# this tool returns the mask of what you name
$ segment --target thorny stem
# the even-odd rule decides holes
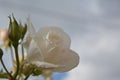
[[[10,80],[14,80],[13,76],[10,74],[5,65],[2,59],[1,58],[1,63],[3,67],[9,76]]]

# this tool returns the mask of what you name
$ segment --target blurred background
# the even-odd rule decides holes
[[[36,30],[41,27],[48,26],[54,26],[61,27],[66,32],[70,35],[72,41],[71,44],[71,49],[72,49],[77,52],[80,56],[80,62],[78,66],[72,70],[68,72],[64,73],[55,73],[54,76],[54,80],[120,80],[120,0],[0,0],[0,29],[5,27],[8,28],[9,22],[8,16],[12,14],[13,13],[16,18],[24,23],[25,21],[26,23],[26,19],[30,14],[31,20]],[[10,65],[10,63],[6,61],[10,58],[6,58],[4,55],[4,60],[7,62],[6,65]],[[32,76],[29,80],[33,80]],[[1,66],[0,64],[0,68],[2,68]],[[4,54],[7,55],[9,54]]]

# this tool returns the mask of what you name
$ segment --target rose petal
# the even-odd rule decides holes
[[[45,62],[39,61],[32,61],[31,64],[35,65],[39,68],[37,69],[41,68],[39,69],[43,68],[45,69],[52,68],[56,68],[60,66],[58,65],[57,65]]]
[[[27,19],[27,23],[28,29],[27,27],[28,33],[28,35],[29,33],[31,37],[34,38],[36,33],[36,32],[30,19],[30,17],[28,17]]]
[[[68,71],[77,66],[79,62],[79,58],[78,53],[77,55],[74,51],[67,49],[60,49],[62,50],[58,49],[57,51],[57,49],[53,51],[45,56],[44,61],[45,61],[49,63],[57,65],[61,65],[63,67],[55,68],[54,67],[53,71],[61,72]]]
[[[27,59],[29,62],[36,61],[43,61],[44,59],[43,55],[42,55],[40,50],[38,46],[36,44],[34,40],[32,40],[30,44],[29,48],[27,52],[28,54],[27,55]]]
[[[36,41],[39,46],[44,54],[47,53],[56,47],[61,47],[70,48],[70,44],[71,42],[70,38],[62,29],[55,27],[44,27],[40,29],[36,34],[36,39],[37,37]]]
[[[30,35],[29,33],[26,37],[25,35],[25,38],[22,43],[25,48],[28,49],[29,46],[32,39],[30,36]]]

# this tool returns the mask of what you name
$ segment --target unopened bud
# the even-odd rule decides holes
[[[0,39],[4,41],[8,39],[8,30],[7,29],[3,29],[1,30],[0,31]]]
[[[25,34],[27,30],[27,25],[23,26],[22,24],[18,23],[16,19],[15,19],[13,15],[12,18],[9,16],[10,21],[9,26],[9,38],[12,42],[13,45],[16,46],[18,45],[20,39],[23,39]]]

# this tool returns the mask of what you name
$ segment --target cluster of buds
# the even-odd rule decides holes
[[[15,47],[15,45],[18,45],[20,39],[24,40],[23,39],[27,30],[27,24],[24,25],[24,26],[20,23],[19,25],[18,23],[14,17],[13,15],[12,19],[9,15],[10,22],[9,27],[8,33],[9,31],[9,38]],[[12,20],[13,17],[13,22]]]
[[[0,32],[0,38],[4,43],[1,47],[2,49],[2,46],[4,46],[8,48],[9,47],[11,51],[13,66],[14,72],[12,69],[11,72],[8,71],[2,59],[2,55],[4,55],[2,50],[1,48],[0,51],[0,59],[3,66],[3,67],[7,73],[5,73],[9,75],[5,76],[4,72],[0,72],[0,77],[1,79],[4,75],[5,78],[9,78],[10,80],[14,80],[18,79],[19,73],[22,73],[20,72],[21,66],[22,61],[20,61],[20,56],[18,50],[18,46],[21,45],[23,44],[21,44],[23,40],[27,31],[27,24],[23,25],[20,23],[18,23],[14,16],[10,17],[12,16],[9,16],[10,21],[9,24],[9,28],[7,29],[2,29]],[[14,48],[14,54],[12,50],[12,49]],[[21,40],[21,43],[20,42]],[[23,54],[24,56],[24,53]]]

